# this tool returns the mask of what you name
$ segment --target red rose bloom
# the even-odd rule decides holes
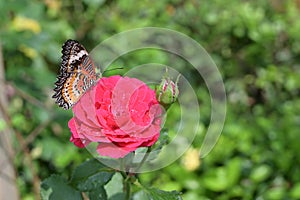
[[[98,142],[97,152],[102,156],[106,156],[114,158],[119,158],[124,156],[140,147],[145,147],[153,145],[159,137],[161,120],[159,118],[162,112],[161,108],[156,99],[154,91],[150,89],[147,85],[138,79],[118,76],[112,76],[107,78],[105,77],[101,78],[95,86],[85,93],[73,108],[74,116],[69,122],[69,127],[72,133],[70,141],[80,148],[84,147],[91,142]]]

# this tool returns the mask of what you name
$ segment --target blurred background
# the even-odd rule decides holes
[[[185,73],[198,96],[201,112],[201,121],[199,133],[191,147],[180,160],[161,170],[141,175],[142,183],[166,190],[176,190],[181,191],[185,200],[204,199],[300,199],[300,133],[298,129],[300,124],[300,33],[300,0],[294,0],[242,0],[201,0],[180,0],[142,1],[124,0],[117,1],[93,0],[22,0],[0,1],[0,130],[1,134],[0,173],[0,199],[14,199],[14,196],[27,200],[39,199],[39,182],[54,173],[69,177],[72,169],[91,156],[85,149],[79,149],[69,142],[70,133],[66,123],[72,116],[72,112],[59,109],[51,98],[55,80],[60,67],[61,47],[65,40],[71,38],[80,41],[89,51],[102,41],[119,32],[135,28],[150,26],[168,28],[185,34],[194,39],[206,49],[218,67],[223,78],[227,94],[227,109],[226,122],[221,137],[212,152],[203,159],[199,159],[199,151],[210,120],[210,96],[202,79],[195,75],[195,70],[184,61]],[[164,64],[168,62],[161,52],[152,50],[127,54],[111,65],[133,67],[137,64],[155,62]],[[174,108],[171,112],[170,124],[175,125],[179,111]]]

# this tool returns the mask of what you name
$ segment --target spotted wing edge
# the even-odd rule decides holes
[[[62,94],[62,90],[68,78],[73,74],[75,70],[74,66],[69,66],[73,63],[70,63],[71,55],[71,51],[74,45],[78,44],[79,45],[84,49],[84,48],[78,41],[69,39],[63,44],[62,49],[62,55],[61,60],[60,72],[55,83],[54,94],[52,98],[56,99],[55,102],[60,107],[61,107],[66,110],[71,108],[74,104],[71,104],[65,100]]]

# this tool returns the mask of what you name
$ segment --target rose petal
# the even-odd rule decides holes
[[[125,157],[131,151],[127,151],[117,146],[112,143],[100,143],[97,147],[97,151],[101,156],[105,156],[109,157],[114,158],[116,159]]]
[[[130,99],[136,90],[138,90],[141,86],[145,85],[145,84],[137,79],[129,78],[130,77],[126,77],[124,78],[119,80],[114,88],[112,92],[112,98],[111,102],[112,104],[111,108],[112,110],[111,111],[114,117],[115,122],[118,126],[124,128],[122,129],[127,129],[123,126],[125,122],[124,119],[128,119],[126,120],[131,122],[129,106],[130,108]]]
[[[83,148],[89,144],[91,142],[88,140],[83,139],[79,138],[76,138],[72,135],[71,134],[70,141],[71,142],[76,146],[80,148]]]
[[[74,118],[72,118],[68,123],[68,125],[70,129],[72,134],[70,138],[70,141],[75,145],[80,148],[82,148],[89,144],[91,142],[83,137],[80,137],[77,131],[76,123]]]
[[[75,116],[83,123],[85,123],[89,125],[90,126],[98,126],[98,122],[96,116],[91,113],[95,113],[95,109],[93,100],[94,96],[95,88],[94,86],[93,88],[89,90],[81,97],[79,102],[78,103],[74,105],[73,109],[72,109]]]
[[[78,118],[74,117],[77,129],[77,130],[79,134],[82,138],[86,138],[91,141],[96,142],[110,142],[107,138],[102,132],[102,130],[98,127],[93,127],[89,126],[84,123],[80,123],[82,122],[76,119]]]
[[[85,97],[89,99],[85,102],[89,104],[87,104],[83,105],[82,103],[81,105],[87,114],[87,118],[91,121],[92,121],[94,125],[98,125],[98,121],[97,120],[96,115],[92,114],[95,113],[95,103],[94,101],[95,97],[95,93],[96,87],[93,87],[88,93],[88,97]]]
[[[143,143],[141,146],[152,146],[158,139],[160,135],[159,133],[156,135],[151,139]]]
[[[97,85],[88,91],[81,98],[77,104],[73,108],[74,115],[73,122],[70,122],[70,129],[72,133],[71,141],[76,145],[81,146],[86,145],[77,140],[81,138],[89,141],[98,142],[97,152],[103,156],[108,156],[114,158],[119,158],[124,156],[140,147],[151,146],[157,141],[160,133],[160,127],[161,121],[160,117],[162,110],[157,101],[155,92],[149,88],[146,84],[139,80],[134,78],[115,76],[99,78]]]

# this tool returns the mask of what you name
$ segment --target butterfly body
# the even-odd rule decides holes
[[[60,69],[60,73],[57,77],[57,80],[55,84],[54,93],[53,98],[55,98],[57,104],[65,109],[70,109],[74,105],[75,105],[82,95],[91,87],[96,83],[98,77],[95,71],[95,65],[84,47],[80,43],[75,40],[67,40],[62,47],[62,61]]]

